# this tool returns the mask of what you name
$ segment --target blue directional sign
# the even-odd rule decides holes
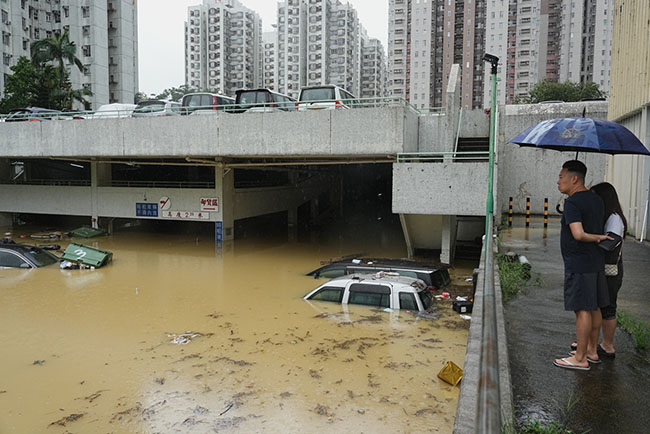
[[[150,203],[136,203],[136,216],[147,217],[158,217],[158,203]]]
[[[221,221],[216,221],[215,224],[215,240],[218,242],[223,241],[223,222]]]

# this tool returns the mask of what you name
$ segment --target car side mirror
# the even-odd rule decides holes
[[[27,269],[31,268],[29,264],[23,262],[22,264],[21,262],[20,268]]]

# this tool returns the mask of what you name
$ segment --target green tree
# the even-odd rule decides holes
[[[573,102],[585,99],[603,98],[607,95],[600,90],[598,84],[592,82],[578,83],[567,81],[558,83],[545,79],[537,83],[529,92],[528,97],[524,99],[523,103],[535,103],[554,100],[556,101]]]
[[[7,76],[4,91],[4,97],[0,102],[0,112],[5,113],[14,108],[32,106],[36,100],[39,93],[39,84],[40,80],[38,71],[33,65],[27,57],[20,57],[16,65],[12,66],[10,69],[13,73]]]
[[[84,96],[89,96],[93,93],[87,89],[77,90],[73,90],[70,82],[68,73],[66,68],[66,64],[76,65],[79,70],[83,71],[84,67],[81,61],[76,56],[76,44],[70,40],[68,30],[61,35],[43,39],[32,43],[31,48],[32,63],[36,68],[40,68],[46,70],[51,62],[56,64],[56,72],[57,80],[54,86],[47,86],[52,82],[43,83],[44,87],[50,89],[50,107],[60,109],[71,109],[74,101],[78,101],[87,106],[87,102]]]

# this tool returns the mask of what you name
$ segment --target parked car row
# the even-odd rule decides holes
[[[199,92],[184,95],[180,103],[162,100],[146,100],[137,104],[113,103],[100,106],[94,113],[81,113],[77,114],[35,107],[30,107],[13,109],[2,121],[6,122],[72,119],[95,119],[137,117],[147,117],[214,114],[216,110],[229,113],[298,111],[348,109],[362,106],[359,100],[349,92],[335,85],[321,85],[302,88],[298,100],[270,89],[238,89],[234,98],[223,95],[205,92]]]

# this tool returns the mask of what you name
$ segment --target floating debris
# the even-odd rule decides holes
[[[327,418],[332,418],[335,414],[331,413],[329,407],[319,404],[317,404],[314,410],[315,413],[319,415],[329,417]]]
[[[181,345],[185,345],[191,342],[195,338],[203,336],[201,333],[188,332],[181,334],[166,333],[168,337],[172,337],[171,343]]]
[[[356,411],[360,414],[365,414],[365,410],[364,408],[360,408]]]
[[[282,392],[280,395],[280,397],[284,398],[288,398],[293,395],[291,394],[293,393],[288,392]]]
[[[33,365],[38,365],[40,366],[44,364],[45,362],[45,360],[35,360],[33,363]]]
[[[62,426],[66,426],[66,423],[68,423],[76,421],[85,415],[85,413],[81,413],[77,414],[73,413],[58,420],[49,424],[49,426],[56,425]]]

